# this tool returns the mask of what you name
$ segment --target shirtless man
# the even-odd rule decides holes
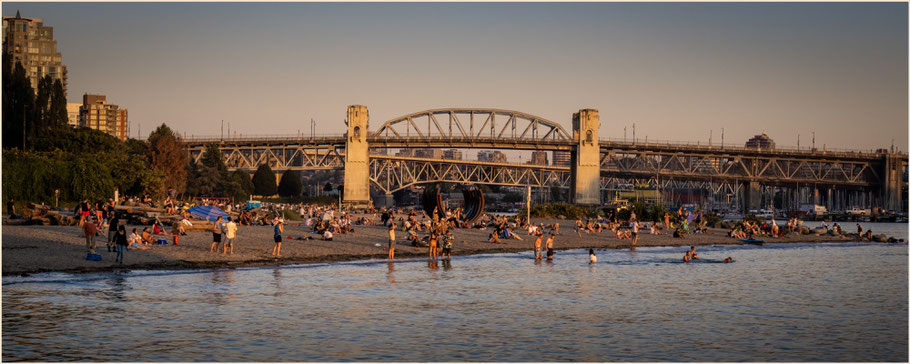
[[[389,239],[388,244],[388,260],[394,260],[395,238],[395,229],[396,225],[393,223],[389,224],[388,231],[388,235]],[[413,230],[410,231],[413,233]]]
[[[535,260],[539,260],[542,259],[542,251],[541,247],[542,237],[543,236],[542,232],[538,232],[534,235],[536,235],[536,239],[534,245],[535,256]]]
[[[554,243],[555,235],[551,234],[547,240],[546,239],[547,259],[549,261],[553,259],[554,250]]]
[[[632,249],[634,249],[637,245],[638,238],[639,226],[637,221],[634,220],[630,223],[632,232],[631,231],[632,241]]]

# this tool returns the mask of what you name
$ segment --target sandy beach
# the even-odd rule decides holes
[[[261,266],[387,258],[386,229],[381,226],[355,226],[355,233],[337,234],[332,242],[320,240],[306,228],[291,224],[285,228],[285,238],[279,258],[271,256],[273,226],[239,226],[238,236],[233,255],[211,253],[212,234],[208,232],[192,232],[180,237],[178,245],[173,245],[171,236],[167,236],[168,245],[153,245],[150,250],[130,250],[125,253],[124,265],[115,263],[116,253],[107,251],[104,245],[104,237],[96,237],[96,249],[103,257],[103,261],[87,261],[85,243],[79,227],[67,226],[2,226],[2,275],[17,275],[41,272],[91,272],[121,269],[189,269]],[[505,239],[503,244],[492,244],[485,241],[492,230],[456,229],[453,255],[526,251],[533,250],[533,240],[524,229],[518,233],[525,240]],[[564,228],[573,225],[572,221],[560,221],[561,233],[555,240],[556,250],[587,248],[602,249],[629,249],[630,240],[620,240],[610,232],[576,235],[574,229]],[[739,241],[728,237],[725,230],[711,229],[710,234],[691,234],[681,239],[666,235],[641,234],[637,246],[677,246],[727,244],[743,244]],[[783,238],[759,238],[769,243],[822,242],[842,242],[852,240],[846,237],[791,234]],[[404,240],[406,233],[397,231],[396,258],[427,256],[427,248],[414,247]],[[314,240],[297,240],[296,238],[309,236]]]

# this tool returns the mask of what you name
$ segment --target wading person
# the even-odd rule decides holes
[[[637,245],[639,229],[639,225],[637,221],[633,220],[630,224],[631,226],[632,248],[634,250]]]
[[[283,227],[283,220],[278,219],[275,225],[274,230],[274,237],[275,245],[273,249],[272,255],[276,256],[280,256],[280,251],[282,239]]]
[[[107,244],[108,252],[111,252],[114,248],[115,242],[114,240],[119,230],[119,220],[118,215],[114,214],[109,223],[108,237]]]
[[[546,239],[547,259],[549,261],[553,259],[554,251],[554,243],[555,235],[551,234],[547,240]]]
[[[429,259],[434,260],[438,258],[438,234],[434,229],[429,236]]]
[[[222,255],[228,253],[228,249],[230,246],[230,253],[228,254],[233,254],[234,241],[236,237],[237,225],[233,222],[232,218],[228,217],[226,226],[225,227],[225,241]]]
[[[592,264],[597,262],[597,258],[593,250],[594,249],[589,249],[589,263],[593,263]]]
[[[218,216],[214,224],[213,231],[213,242],[211,245],[210,252],[214,252],[214,249],[219,247],[217,246],[222,243],[223,224],[222,217]]]
[[[445,234],[442,253],[445,259],[450,259],[451,250],[455,239],[454,236],[453,229],[448,229]]]
[[[539,232],[535,234],[536,238],[534,244],[535,260],[539,260],[542,259],[543,254],[542,253],[541,245],[543,233]]]

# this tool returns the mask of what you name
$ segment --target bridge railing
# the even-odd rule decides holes
[[[322,134],[308,135],[280,134],[274,134],[270,135],[249,135],[245,136],[241,135],[236,137],[204,136],[190,136],[183,139],[184,143],[201,144],[226,142],[224,143],[265,142],[292,142],[294,141],[305,142],[333,140],[344,138],[344,134]]]
[[[627,139],[600,138],[600,144],[608,143],[614,145],[646,147],[676,147],[701,150],[715,152],[721,151],[728,152],[755,152],[785,154],[821,154],[828,157],[834,156],[855,157],[872,157],[881,154],[874,149],[867,149],[829,148],[824,146],[820,148],[787,146],[777,146],[773,149],[767,149],[747,148],[743,146],[730,145],[725,143],[722,147],[719,143],[713,143],[709,144],[698,141],[694,142],[688,141],[658,140],[649,139],[645,140],[638,139],[634,141]]]

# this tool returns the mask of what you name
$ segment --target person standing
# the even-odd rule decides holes
[[[84,226],[83,225],[87,219],[90,213],[90,207],[87,199],[84,199],[79,205],[81,217],[79,223],[80,226]]]
[[[633,219],[630,223],[632,232],[631,231],[632,237],[632,249],[636,248],[638,237],[639,229],[639,225],[637,221]]]
[[[597,262],[597,258],[593,250],[594,249],[589,249],[589,263],[593,263],[592,264]]]
[[[543,233],[539,231],[534,235],[536,235],[536,239],[534,243],[535,260],[541,260],[543,255],[542,250],[542,244],[541,246]]]
[[[279,219],[275,222],[274,233],[274,238],[275,244],[272,255],[280,256],[280,251],[282,239],[283,227],[283,220]]]
[[[547,240],[546,241],[547,256],[547,260],[550,261],[553,259],[554,251],[554,243],[555,235],[551,234]]]
[[[126,232],[125,226],[119,225],[113,239],[115,242],[117,255],[116,258],[119,264],[123,264],[124,249],[126,251],[128,244],[128,238]]]
[[[668,212],[665,212],[664,218],[664,222],[665,224],[664,228],[669,230],[670,228],[670,216]]]
[[[396,240],[395,233],[395,229],[396,225],[393,223],[388,225],[388,260],[394,260],[395,238]]]
[[[857,223],[857,232],[859,237],[862,238],[863,230],[863,229],[861,225]]]
[[[15,207],[14,200],[12,199],[10,199],[7,204],[7,212],[10,218],[15,218]]]
[[[222,241],[222,235],[224,226],[223,224],[222,217],[219,215],[214,223],[213,232],[213,242],[210,249],[210,252],[214,252],[214,250]]]
[[[97,233],[97,227],[95,224],[93,219],[87,218],[83,225],[83,233],[85,234],[86,242],[86,247],[89,253],[95,253],[95,237]]]
[[[444,240],[442,253],[445,259],[450,259],[451,250],[455,239],[454,235],[453,228],[450,228],[445,231],[445,235]]]
[[[233,218],[228,217],[227,222],[225,226],[225,242],[222,255],[228,253],[228,247],[230,247],[230,253],[228,254],[233,254],[233,247],[236,236],[237,226],[232,219]]]
[[[434,227],[430,232],[429,239],[429,259],[433,260],[437,259],[438,255],[438,235]]]
[[[120,226],[120,219],[115,213],[111,219],[110,224],[107,231],[107,251],[109,252],[113,251],[114,247],[114,239],[117,235],[117,230]]]

